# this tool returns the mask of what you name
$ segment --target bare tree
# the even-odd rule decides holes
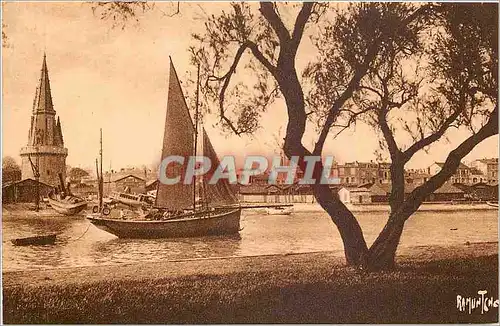
[[[288,157],[299,156],[299,168],[305,169],[303,158],[309,155],[320,155],[331,128],[341,112],[344,105],[353,95],[362,79],[372,67],[376,57],[382,52],[385,43],[395,42],[400,37],[398,29],[389,27],[383,14],[392,19],[399,19],[399,24],[404,27],[410,26],[426,12],[426,7],[413,8],[403,16],[389,5],[373,4],[351,5],[348,10],[337,10],[330,26],[327,30],[349,40],[358,41],[358,53],[354,53],[355,61],[351,62],[351,71],[345,73],[343,87],[331,88],[332,93],[339,94],[328,105],[318,140],[313,150],[308,150],[302,143],[308,117],[303,87],[296,69],[295,63],[298,49],[307,25],[312,22],[318,22],[327,9],[325,4],[307,3],[296,6],[298,11],[295,17],[283,17],[283,5],[268,3],[260,3],[257,11],[253,10],[252,6],[244,3],[233,4],[233,11],[210,19],[206,25],[207,31],[205,35],[194,37],[201,43],[196,51],[202,50],[202,55],[192,56],[206,67],[207,94],[218,101],[222,121],[235,133],[252,132],[258,125],[259,110],[263,112],[274,95],[273,91],[278,88],[287,106],[288,120],[284,146],[284,151]],[[320,184],[319,172],[323,169],[319,162],[315,174],[318,183],[312,185],[312,190],[318,202],[328,213],[338,228],[343,241],[347,262],[354,265],[362,264],[365,260],[368,249],[361,229],[354,216],[340,200],[332,195],[328,185]],[[247,97],[242,97],[246,86],[240,82],[233,86],[233,93],[226,94],[236,70],[243,61],[242,57],[247,52],[252,56],[245,65],[254,72],[257,82]],[[228,95],[239,101],[232,106],[239,108],[236,125],[226,115],[227,107],[225,101]],[[317,85],[327,81],[315,80]],[[292,25],[291,31],[286,25]],[[239,96],[233,96],[235,91]]]
[[[137,23],[140,19],[140,14],[143,14],[154,9],[159,10],[165,16],[171,17],[180,14],[180,2],[177,1],[169,3],[169,8],[168,13],[162,10],[153,2],[143,1],[111,1],[91,2],[93,13],[98,16],[103,20],[111,20],[114,28],[120,26],[123,30],[129,22],[132,21]]]
[[[305,169],[304,156],[321,155],[326,140],[344,130],[360,119],[369,122],[381,135],[381,145],[390,153],[392,189],[390,200],[391,211],[386,225],[374,244],[368,248],[361,229],[354,215],[337,197],[333,196],[328,186],[319,183],[322,164],[318,163],[313,174],[318,183],[311,185],[315,197],[337,227],[343,241],[347,263],[375,270],[394,267],[395,254],[405,222],[418,208],[426,197],[441,186],[456,171],[461,159],[483,140],[498,133],[497,92],[497,43],[496,5],[381,3],[357,3],[330,8],[327,3],[310,3],[290,4],[263,2],[257,4],[233,3],[230,11],[206,18],[204,34],[194,35],[194,44],[190,49],[193,65],[201,64],[203,81],[201,89],[205,102],[216,104],[222,126],[236,134],[252,133],[258,128],[261,115],[277,97],[282,97],[286,106],[288,119],[283,149],[288,157],[299,156],[299,168]],[[404,165],[417,153],[442,138],[451,127],[468,127],[472,134],[448,154],[444,169],[404,199]],[[309,65],[301,78],[296,65],[297,53],[307,32],[311,35],[318,51],[317,60]],[[313,148],[309,149],[301,143],[308,124],[312,121],[317,124],[318,138]],[[402,132],[410,133],[414,142],[405,146],[398,143],[397,136]],[[466,19],[472,15],[486,14],[487,19]],[[313,24],[318,27],[314,31],[306,29]]]

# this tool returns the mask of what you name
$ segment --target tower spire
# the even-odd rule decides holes
[[[65,179],[66,163],[66,158],[68,154],[68,150],[64,147],[64,143],[62,133],[61,121],[56,115],[53,105],[45,51],[44,51],[40,77],[33,105],[31,120],[31,124],[27,146],[21,148],[22,166],[22,179],[32,178],[34,173],[31,168],[30,159],[32,157],[36,159],[40,177],[39,181],[52,185],[57,185],[60,183],[59,176],[62,175],[63,180]]]
[[[41,73],[39,84],[35,97],[34,109],[34,113],[40,113],[42,112],[47,113],[55,113],[53,105],[50,86],[50,82],[48,74],[48,70],[46,60],[46,54],[44,51]]]

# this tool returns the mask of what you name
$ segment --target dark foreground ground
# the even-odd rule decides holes
[[[157,324],[172,323],[452,323],[473,322],[490,323],[498,321],[498,307],[481,314],[481,308],[473,310],[471,314],[457,310],[457,295],[478,297],[477,291],[484,290],[498,300],[498,243],[487,243],[448,248],[436,247],[420,247],[410,256],[399,256],[398,268],[393,272],[369,273],[343,266],[343,262],[328,252],[290,255],[184,261],[25,272],[3,272],[3,323],[153,323]]]

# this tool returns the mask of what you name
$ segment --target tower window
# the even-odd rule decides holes
[[[50,170],[47,170],[47,175],[50,175]]]

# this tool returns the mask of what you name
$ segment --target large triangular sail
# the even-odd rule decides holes
[[[173,185],[169,185],[159,182],[155,206],[176,210],[191,208],[193,204],[193,184],[184,184],[183,179],[190,156],[193,155],[194,147],[194,128],[178,77],[172,62],[170,61],[169,83],[165,125],[161,161],[170,156],[179,156],[184,157],[184,165],[173,163],[169,164],[167,168],[166,175],[170,178],[181,176],[181,181]]]
[[[205,190],[206,200],[210,206],[220,206],[236,204],[237,203],[237,199],[231,188],[229,183],[227,179],[220,179],[216,184],[210,184],[209,181],[212,176],[220,164],[219,160],[216,153],[204,128],[203,129],[203,155],[209,158],[211,162],[211,168],[208,173],[204,175]]]

